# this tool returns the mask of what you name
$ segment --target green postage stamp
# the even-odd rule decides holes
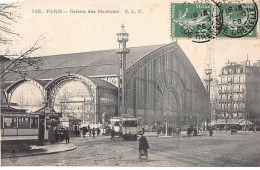
[[[203,0],[199,2],[198,1],[194,2],[171,3],[171,38],[191,38],[195,42],[206,42],[212,39],[217,38],[239,38],[243,37],[248,38],[258,38],[258,30],[257,26],[258,20],[258,5],[255,1],[248,2],[236,1],[232,2],[220,1],[218,2],[212,1]]]

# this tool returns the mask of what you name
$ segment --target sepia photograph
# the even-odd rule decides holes
[[[1,139],[1,167],[46,166],[50,167],[67,166],[74,167],[229,167],[260,167],[260,25],[258,20],[260,1],[254,0],[88,0],[0,0],[0,35]]]

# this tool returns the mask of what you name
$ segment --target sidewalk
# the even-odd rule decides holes
[[[64,142],[60,143],[52,144],[47,144],[43,146],[40,146],[32,145],[30,150],[26,152],[17,152],[15,155],[15,156],[20,157],[32,156],[39,155],[52,154],[61,152],[70,151],[76,149],[76,146],[74,144],[70,143],[67,143],[67,144]],[[11,154],[11,152],[2,152],[1,155],[1,159],[8,158],[10,158]]]
[[[145,132],[144,135],[146,137],[158,137],[157,132]]]

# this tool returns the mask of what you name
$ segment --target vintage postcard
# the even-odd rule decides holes
[[[1,166],[47,166],[122,167],[260,167],[260,51],[259,0],[76,0],[1,0],[0,7],[1,119]]]

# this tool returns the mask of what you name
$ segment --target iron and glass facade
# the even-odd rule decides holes
[[[164,123],[166,116],[173,126],[178,127],[189,125],[195,125],[197,120],[201,122],[208,120],[207,115],[209,112],[209,101],[208,94],[194,68],[184,53],[176,43],[172,43],[161,47],[154,51],[146,55],[127,69],[126,78],[126,92],[127,112],[142,118],[144,124],[152,124],[154,121]],[[197,115],[201,116],[197,119]]]
[[[40,69],[26,71],[27,78],[21,79],[15,74],[7,78],[10,86],[4,89],[9,102],[13,101],[17,103],[19,108],[26,108],[30,107],[35,111],[46,105],[54,110],[83,120],[83,124],[88,122],[99,123],[114,116],[118,116],[121,99],[118,99],[118,88],[120,64],[120,56],[113,50],[100,51],[50,56],[41,57],[43,64]],[[158,45],[130,48],[131,53],[127,55],[126,63],[125,82],[125,100],[126,112],[141,118],[143,124],[150,124],[157,122],[165,123],[166,117],[172,125],[176,127],[180,127],[199,124],[208,120],[209,108],[209,100],[208,93],[202,83],[196,71],[185,54],[176,42],[165,45]],[[21,88],[27,84],[28,89]],[[19,93],[19,89],[25,93]]]

